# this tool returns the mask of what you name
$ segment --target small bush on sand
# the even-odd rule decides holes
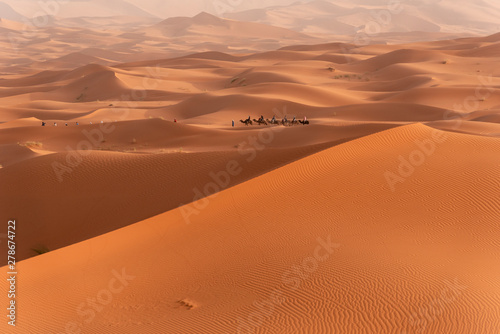
[[[39,255],[44,254],[50,252],[50,250],[45,246],[38,246],[40,247],[32,248],[32,252],[33,251]]]

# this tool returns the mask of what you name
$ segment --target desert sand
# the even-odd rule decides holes
[[[111,22],[109,31],[99,33],[98,29],[58,25],[29,37],[17,54],[1,51],[0,84],[0,221],[16,220],[16,255],[18,278],[16,329],[0,321],[1,333],[498,333],[500,329],[500,266],[500,224],[500,70],[498,66],[500,35],[408,43],[361,45],[319,41],[319,37],[283,28],[268,29],[264,24],[222,19],[203,13],[194,17],[151,22],[119,34],[121,27]],[[247,116],[307,119],[310,125],[242,125]],[[0,28],[7,32],[18,31],[19,23],[3,19]],[[238,43],[222,43],[227,29],[238,32]],[[7,234],[1,234],[1,254],[7,254]],[[1,256],[2,272],[8,273],[7,256]],[[69,49],[69,38],[86,37]],[[160,42],[166,38],[172,39],[172,52]],[[1,296],[7,296],[9,287],[2,284]],[[199,43],[210,36],[206,49]],[[158,41],[140,39],[147,34]],[[187,35],[194,39],[182,44]]]

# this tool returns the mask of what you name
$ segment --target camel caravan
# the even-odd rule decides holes
[[[247,119],[244,120],[242,119],[239,121],[247,126],[255,124],[268,126],[266,125],[275,125],[292,126],[300,124],[304,125],[308,125],[310,124],[306,117],[305,116],[303,120],[298,120],[294,116],[292,120],[288,120],[286,115],[282,120],[277,120],[275,115],[271,120],[267,119],[266,119],[261,115],[262,116],[258,119],[253,119],[253,121],[249,115]]]

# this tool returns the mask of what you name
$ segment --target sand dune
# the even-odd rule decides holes
[[[372,71],[378,68],[379,69],[387,67],[387,66],[402,63],[414,63],[434,61],[442,61],[446,58],[435,51],[403,49],[391,52],[378,56],[371,58],[360,63],[360,67],[362,67],[366,70]]]
[[[2,162],[2,168],[10,165],[18,163],[24,160],[28,160],[38,156],[37,152],[34,152],[29,148],[25,146],[17,144],[8,144],[1,146],[1,154],[0,158]]]
[[[12,7],[5,3],[4,2],[0,2],[0,20],[4,19],[21,22],[22,21],[24,17],[13,9]]]
[[[263,44],[271,42],[277,45],[284,45],[301,41],[305,41],[314,42],[315,38],[307,35],[283,28],[275,27],[271,25],[223,19],[207,13],[203,12],[191,18],[187,17],[182,17],[170,18],[150,27],[141,28],[131,33],[131,36],[138,35],[150,36],[157,39],[167,37],[176,40],[183,37],[183,44],[188,44],[198,43],[198,46],[203,46],[203,44],[221,47],[225,43],[220,43],[223,37],[226,44],[233,48],[242,48],[246,49],[261,38]],[[227,36],[237,36],[237,38],[231,38]],[[227,46],[221,48],[228,50]]]
[[[237,161],[243,166],[248,157],[239,153],[234,147],[228,152],[188,153],[202,148],[187,144],[185,138],[196,138],[208,144],[224,138],[224,134],[215,137],[198,134],[171,139],[162,149],[154,148],[154,138],[149,140],[142,137],[130,138],[128,142],[111,138],[96,149],[105,152],[96,152],[86,157],[79,163],[81,157],[67,153],[58,153],[26,161],[26,152],[16,152],[15,157],[11,156],[4,168],[1,182],[8,196],[1,201],[12,210],[17,205],[23,205],[19,200],[25,196],[25,187],[30,187],[34,199],[44,195],[48,200],[35,202],[26,213],[18,218],[27,221],[37,220],[41,223],[36,227],[31,224],[19,228],[19,233],[23,233],[26,247],[18,247],[18,259],[28,258],[35,254],[32,250],[43,244],[50,249],[57,249],[130,224],[155,214],[170,210],[183,203],[191,202],[196,194],[193,189],[212,180],[210,173],[214,170],[224,169],[228,159]],[[307,145],[302,148],[269,149],[264,152],[226,187],[243,181],[331,145],[331,141],[321,145]],[[136,166],[137,170],[133,172],[117,173],[116,168],[125,165]],[[120,145],[124,151],[126,145],[129,153],[108,153],[105,146],[115,148]],[[107,192],[107,189],[114,189],[111,202],[96,194]],[[20,182],[14,176],[18,173],[31,175]],[[149,190],[137,192],[135,196],[128,196],[139,187],[145,187]],[[64,135],[53,135],[52,140],[61,142]],[[149,178],[152,174],[146,170],[161,174],[159,178]],[[132,154],[136,151],[146,150],[148,154]],[[64,222],[69,214],[72,218],[69,225]],[[45,149],[54,150],[54,146],[43,145]],[[75,189],[80,189],[78,196],[74,196]],[[43,223],[36,217],[44,215]],[[68,146],[73,145],[65,135]],[[182,190],[171,192],[174,188],[182,188]],[[54,165],[62,168],[54,170]],[[242,139],[235,138],[235,143]],[[15,168],[8,167],[15,164]],[[88,210],[90,204],[92,211]]]
[[[427,86],[437,83],[433,78],[426,75],[410,75],[399,79],[389,81],[379,82],[376,89],[381,92],[390,92],[410,90],[420,87]],[[374,91],[373,85],[368,83],[369,84],[363,84],[354,88],[357,90],[361,90],[365,89],[370,91]]]
[[[469,331],[494,332],[499,327],[496,306],[499,300],[496,264],[499,253],[496,239],[499,201],[494,195],[498,189],[494,172],[498,172],[498,161],[491,160],[491,152],[500,149],[499,139],[441,132],[434,134],[431,129],[422,125],[412,125],[369,136],[316,154],[222,192],[212,198],[199,214],[191,216],[187,226],[180,208],[128,227],[21,263],[27,299],[19,310],[19,326],[28,330],[63,331],[67,323],[89,332],[100,331],[105,325],[107,333],[160,332],[258,332],[303,331],[326,332],[338,331],[363,332],[368,328],[374,331],[409,331],[452,332]],[[408,156],[414,148],[414,141],[440,138],[435,152],[415,174],[399,185],[396,192],[391,192],[383,174],[398,167],[398,155]],[[121,292],[112,296],[110,304],[92,312],[86,301],[87,296],[106,298],[104,292],[116,271],[128,277]],[[463,155],[484,162],[470,176],[454,161],[458,144]],[[63,300],[54,302],[54,292],[70,290]],[[33,306],[49,299],[53,302],[43,310]],[[291,268],[302,265],[309,270],[292,273]],[[456,242],[469,244],[467,249],[455,249]],[[427,197],[429,188],[434,189],[432,202]],[[439,316],[428,318],[428,312],[439,312]],[[147,316],[142,315],[140,309],[148,309]],[[53,262],[66,264],[53,268]],[[466,217],[475,217],[474,225]],[[299,188],[302,196],[293,195]],[[398,143],[388,148],[387,142]],[[81,272],[97,274],[74,275]],[[219,321],[212,321],[216,313]]]
[[[475,118],[469,121],[462,121],[459,127],[446,121],[436,121],[427,123],[426,125],[442,130],[463,133],[467,134],[487,136],[494,137],[500,137],[500,126],[499,121],[495,122],[495,115],[489,115]]]
[[[126,31],[143,26],[150,26],[162,21],[160,18],[143,16],[122,16],[112,15],[114,16],[98,17],[89,16],[87,17],[82,17],[64,18],[58,17],[54,23],[55,26],[66,27],[85,28],[90,29],[97,27],[119,31]]]
[[[76,80],[65,86],[45,94],[34,95],[32,99],[39,100],[51,100],[51,99],[68,102],[86,102],[100,100],[119,99],[122,94],[130,93],[130,89],[122,82],[118,79],[113,71],[108,71],[104,70],[93,73]],[[105,91],[100,87],[106,87]]]
[[[500,112],[496,112],[498,113],[488,114],[490,115],[481,116],[473,120],[478,121],[492,123],[500,123]]]
[[[0,220],[17,219],[17,254],[19,281],[17,332],[22,333],[423,333],[496,333],[500,328],[498,271],[499,241],[500,74],[495,54],[500,35],[414,43],[360,45],[327,41],[308,46],[309,37],[289,30],[201,14],[193,18],[175,18],[152,25],[142,20],[131,20],[141,27],[119,28],[118,19],[110,19],[110,30],[93,29],[89,19],[83,28],[55,24],[23,39],[17,55],[5,48],[0,49],[0,102]],[[309,119],[310,125],[243,125],[240,119],[266,117]],[[288,11],[316,12],[331,5],[319,1],[290,7]],[[359,3],[341,1],[338,10],[348,15]],[[135,278],[117,280],[124,271]],[[2,321],[0,332],[12,330]],[[1,242],[0,250],[7,253],[7,242]],[[0,37],[1,46],[11,45]]]
[[[500,43],[496,43],[496,44],[476,48],[472,50],[462,51],[464,52],[459,53],[460,56],[473,57],[497,57],[500,52]]]

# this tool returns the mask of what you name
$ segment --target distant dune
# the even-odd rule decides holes
[[[11,20],[20,22],[23,21],[24,17],[13,9],[12,7],[7,4],[3,2],[0,2],[0,20],[3,19]]]
[[[148,14],[121,0],[115,4],[90,1],[78,12],[78,2],[61,5],[57,13],[39,12],[47,15],[34,19],[24,20],[8,15],[12,20],[19,20],[23,22],[14,22],[7,18],[0,22],[0,73],[17,73],[40,69],[54,70],[69,69],[92,62],[104,65],[115,65],[120,63],[176,57],[201,52],[216,52],[250,54],[299,45],[314,45],[342,42],[358,47],[373,44],[398,44],[416,41],[443,40],[495,33],[499,28],[496,22],[500,9],[494,4],[479,7],[473,3],[466,3],[461,7],[470,9],[457,11],[447,2],[417,6],[409,3],[389,10],[385,4],[359,5],[346,2],[330,2],[322,0],[228,14],[223,19],[204,12],[192,17],[174,17],[164,20]],[[337,63],[342,59],[356,59],[356,53],[349,56],[331,58],[335,55],[317,55],[324,60],[328,57]],[[75,63],[65,57],[70,53],[79,56],[81,61]],[[454,19],[439,20],[447,13],[453,13]],[[492,55],[497,53],[494,45],[487,48]],[[463,50],[473,55],[477,50]],[[379,17],[373,13],[387,13]]]
[[[248,22],[244,22],[222,19],[210,14],[203,12],[191,18],[174,18],[168,19],[150,28],[155,32],[168,37],[178,37],[202,34],[220,37],[226,37],[229,31],[239,38],[262,38],[264,35],[268,38],[296,39],[307,39],[308,36],[282,28]],[[150,33],[149,35],[155,35]]]
[[[0,25],[0,29],[6,33],[0,36],[0,44],[2,48],[0,62],[0,71],[10,73],[29,72],[31,67],[49,69],[70,69],[90,63],[108,65],[134,61],[149,60],[179,56],[197,52],[230,52],[249,53],[268,50],[274,50],[285,46],[297,44],[313,44],[322,41],[322,39],[287,29],[264,24],[223,19],[206,13],[201,13],[193,17],[178,17],[161,21],[157,18],[134,16],[125,13],[121,16],[115,16],[104,18],[91,18],[83,15],[91,15],[81,12],[82,17],[66,18],[49,16],[46,23],[35,28],[28,20],[26,24],[4,20]],[[77,59],[67,59],[73,57]]]
[[[375,36],[382,32],[409,32],[413,31],[434,32],[490,34],[499,31],[500,4],[492,1],[456,1],[446,0],[442,1],[388,2],[383,0],[369,1],[325,0],[315,0],[304,3],[298,2],[294,4],[285,6],[276,6],[233,13],[225,13],[226,17],[244,21],[249,21],[269,24],[307,33],[323,33],[341,35],[349,34],[354,35],[360,32]]]

